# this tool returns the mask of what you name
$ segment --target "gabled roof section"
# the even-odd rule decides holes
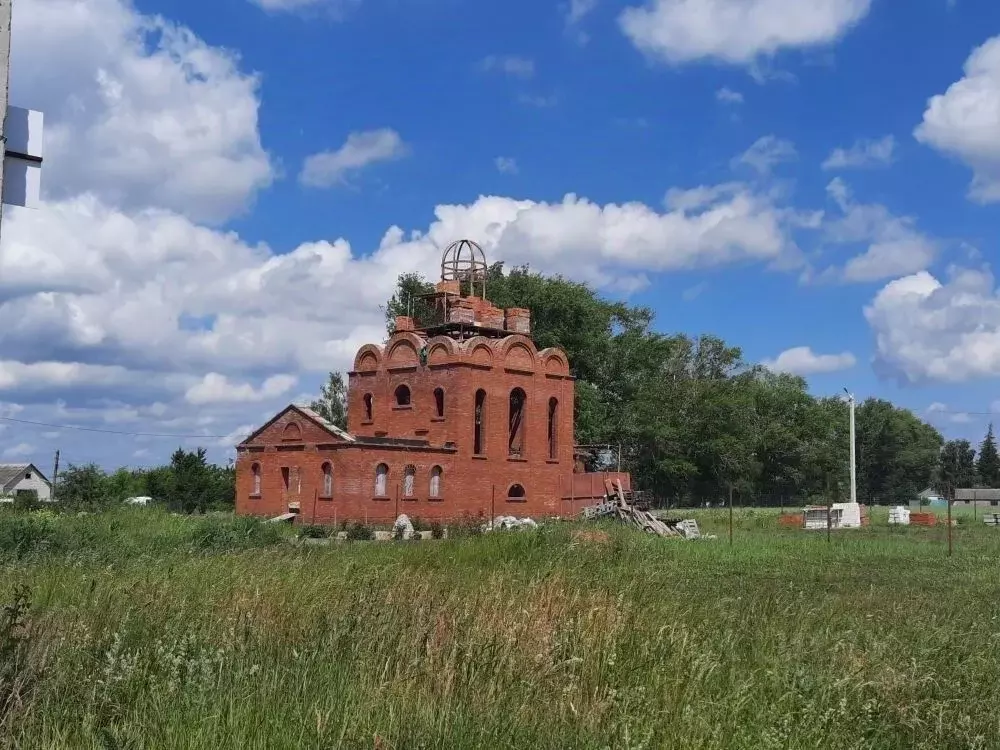
[[[317,425],[329,434],[346,442],[352,443],[356,442],[355,436],[331,423],[311,408],[290,404],[279,412],[267,422],[242,441],[237,447],[248,445],[280,419],[291,411],[295,412]]]
[[[29,470],[36,474],[45,482],[49,484],[49,480],[31,463],[12,463],[10,464],[0,464],[0,488],[4,488],[20,479]]]

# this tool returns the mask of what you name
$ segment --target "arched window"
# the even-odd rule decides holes
[[[441,466],[433,466],[430,476],[429,496],[432,498],[439,498],[441,490],[441,478],[443,472]]]
[[[375,480],[375,495],[378,497],[383,497],[387,496],[387,484],[389,469],[387,465],[383,463],[377,466]]]
[[[515,457],[522,457],[524,452],[524,424],[526,396],[524,391],[520,388],[516,388],[511,391],[509,401],[509,455]]]
[[[521,484],[513,484],[508,491],[508,499],[513,500],[523,500],[526,495],[525,490]]]
[[[251,494],[258,497],[261,493],[261,467],[259,463],[254,463],[251,468],[253,481],[252,484],[252,490]]]
[[[474,424],[474,449],[473,451],[475,455],[484,455],[485,451],[485,417],[486,395],[485,390],[479,389],[475,395]]]
[[[301,429],[296,422],[290,422],[284,429],[282,437],[282,441],[297,441],[301,440]]]
[[[322,490],[321,497],[332,497],[333,491],[333,468],[331,462],[324,462],[322,466],[323,478]]]
[[[548,403],[548,440],[549,460],[555,460],[558,456],[558,401],[555,397],[551,397]]]
[[[434,390],[436,417],[440,418],[444,417],[445,404],[444,403],[445,394],[443,389],[439,387]]]
[[[407,406],[411,405],[411,398],[410,389],[405,385],[400,385],[395,390],[395,398],[397,406]]]
[[[373,420],[373,397],[371,393],[366,393],[363,399],[364,403],[365,417],[365,421],[369,421],[369,422]]]
[[[404,470],[403,494],[405,498],[410,498],[414,496],[414,488],[416,469],[414,465],[407,465]]]

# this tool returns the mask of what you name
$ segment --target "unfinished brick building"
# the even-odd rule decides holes
[[[557,348],[538,349],[530,338],[530,310],[495,308],[486,298],[486,261],[480,246],[465,240],[451,244],[443,256],[441,280],[427,300],[438,315],[434,323],[418,330],[409,316],[396,318],[394,332],[383,345],[367,344],[357,352],[349,377],[346,432],[307,408],[289,405],[236,448],[237,513],[272,517],[295,512],[304,523],[368,522],[391,523],[401,512],[416,518],[450,520],[511,515],[540,517],[573,514],[604,495],[605,478],[620,478],[625,489],[629,488],[628,474],[587,473],[574,459],[574,382],[565,353]]]

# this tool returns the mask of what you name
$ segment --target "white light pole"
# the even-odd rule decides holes
[[[855,397],[845,388],[843,388],[848,400],[850,417],[850,472],[851,494],[851,503],[856,504],[857,500],[856,475],[856,461],[855,414]]]

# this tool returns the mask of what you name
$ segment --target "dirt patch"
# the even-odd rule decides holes
[[[578,530],[573,532],[571,539],[574,544],[603,544],[610,541],[610,537],[607,532],[600,530]]]

